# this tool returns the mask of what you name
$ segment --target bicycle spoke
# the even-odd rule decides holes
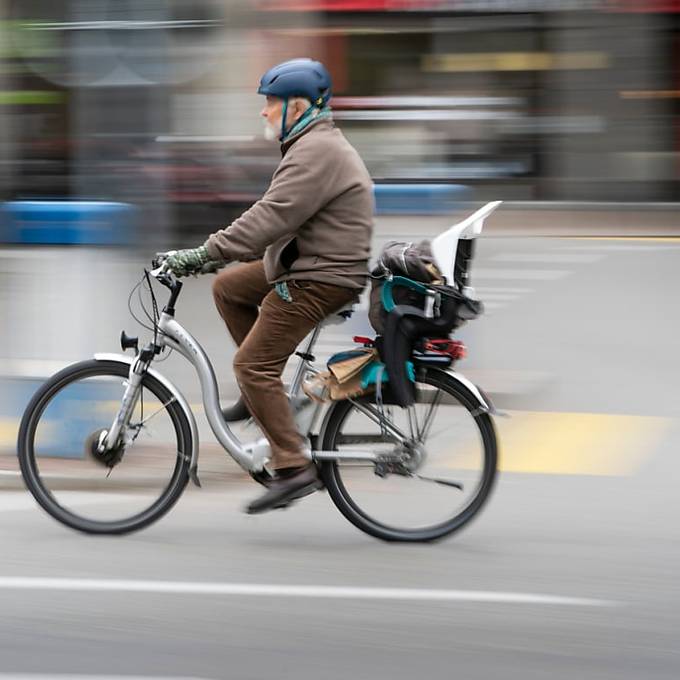
[[[422,443],[427,439],[434,415],[441,401],[442,395],[441,389],[438,389],[430,404],[428,411],[425,417],[422,429],[418,433],[418,441]]]
[[[350,400],[356,409],[379,426],[384,426],[387,431],[394,436],[396,440],[400,443],[408,441],[408,437],[402,430],[395,426],[393,422],[375,411],[372,406],[366,404],[362,404],[353,400]]]
[[[132,429],[136,429],[140,428],[157,415],[173,403],[176,402],[176,398],[173,397],[165,403],[160,406],[157,410],[139,422],[139,423],[131,424],[128,426]]]

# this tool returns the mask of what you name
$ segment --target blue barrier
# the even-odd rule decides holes
[[[18,244],[65,245],[124,245],[130,243],[133,235],[135,207],[125,203],[90,201],[36,201],[14,201],[0,204],[0,242]]]
[[[393,184],[374,184],[374,191],[377,214],[413,215],[434,214],[447,214],[458,208],[461,202],[470,201],[472,197],[472,190],[468,187],[462,185],[425,183],[421,184]]]
[[[70,386],[65,392],[57,395],[49,404],[42,415],[39,428],[36,434],[35,451],[38,456],[66,458],[85,458],[84,442],[92,432],[102,427],[108,427],[115,411],[115,406],[121,399],[121,386],[103,381],[92,380]],[[40,379],[24,378],[0,378],[0,422],[5,423],[5,431],[0,439],[0,453],[15,450],[18,427],[23,412],[32,396],[44,381]]]

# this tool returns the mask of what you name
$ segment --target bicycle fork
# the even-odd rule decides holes
[[[121,406],[104,438],[100,441],[99,448],[100,452],[113,449],[119,445],[124,429],[128,424],[136,405],[140,395],[143,377],[148,365],[146,362],[138,358],[130,365],[130,369],[126,388],[121,401]]]

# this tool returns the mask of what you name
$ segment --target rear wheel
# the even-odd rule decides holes
[[[444,372],[436,369],[422,369],[416,383],[415,428],[419,434],[410,448],[401,446],[375,422],[376,408],[369,397],[355,403],[349,400],[335,403],[328,412],[320,437],[323,450],[369,450],[389,458],[397,451],[402,451],[403,465],[331,461],[322,464],[324,481],[333,501],[346,518],[360,529],[380,539],[392,541],[429,541],[442,538],[461,528],[480,511],[492,490],[496,475],[497,449],[495,432],[491,418],[473,394]],[[401,432],[409,433],[408,410],[385,405],[384,414]],[[360,409],[363,404],[371,409],[373,418]]]
[[[120,534],[143,528],[163,516],[180,497],[188,481],[192,441],[190,426],[182,409],[170,391],[148,373],[143,378],[140,396],[124,433],[124,442],[115,450],[101,453],[99,443],[102,434],[110,427],[119,408],[130,368],[127,363],[114,361],[87,361],[70,366],[48,380],[37,392],[26,409],[19,431],[18,452],[22,474],[28,488],[41,506],[58,521],[80,531],[99,534]]]

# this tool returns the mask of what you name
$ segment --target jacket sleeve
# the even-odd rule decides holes
[[[292,234],[327,202],[332,184],[324,171],[324,162],[306,149],[293,147],[284,158],[273,175],[272,182],[263,197],[226,228],[212,234],[205,243],[209,255],[213,260],[230,261],[251,260],[262,256],[267,246],[288,234]]]

